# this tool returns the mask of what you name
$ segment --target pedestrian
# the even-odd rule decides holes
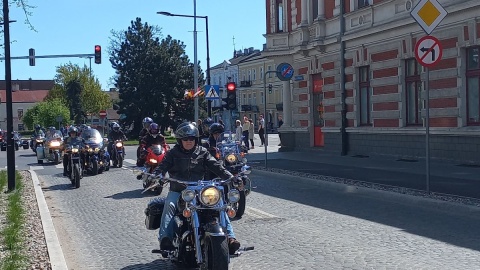
[[[250,122],[249,129],[249,140],[251,145],[251,149],[254,149],[254,124],[252,119],[249,119],[249,124]]]
[[[278,129],[280,129],[283,124],[283,119],[281,115],[279,115],[278,118]],[[280,144],[277,146],[282,146],[281,134],[279,130],[278,132],[279,137],[280,141]]]
[[[258,133],[261,141],[261,145],[259,146],[264,146],[265,144],[265,121],[262,114],[261,116],[260,114],[259,118]]]
[[[242,140],[242,129],[241,122],[240,120],[236,120],[236,140],[240,142],[241,144]]]
[[[245,145],[248,151],[250,149],[249,144],[249,134],[250,122],[249,122],[247,117],[245,116],[244,115],[243,122],[242,130],[243,140]]]

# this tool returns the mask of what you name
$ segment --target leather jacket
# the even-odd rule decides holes
[[[155,137],[154,137],[149,134],[148,134],[141,139],[141,144],[144,145],[145,148],[147,148],[155,144],[159,144],[163,147],[166,143],[165,139],[163,135],[159,134]]]
[[[126,140],[126,137],[122,130],[117,131],[113,131],[112,129],[108,135],[108,140],[109,138],[110,142],[113,142],[117,140]]]
[[[171,150],[167,152],[162,162],[161,162],[156,170],[157,174],[159,171],[163,176],[167,171],[173,179],[174,178],[185,181],[194,181],[203,180],[206,174],[211,171],[223,179],[228,179],[233,176],[233,175],[224,168],[219,161],[218,161],[209,153],[207,149],[201,146],[196,146],[193,151],[184,151],[177,143]],[[175,182],[170,182],[170,191],[180,192],[186,188],[182,185]]]

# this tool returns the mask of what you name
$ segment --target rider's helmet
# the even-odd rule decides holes
[[[38,131],[42,128],[41,127],[39,124],[35,124],[34,128],[37,132]]]
[[[148,129],[150,135],[155,138],[160,134],[160,130],[159,125],[155,123],[151,123]]]
[[[119,124],[115,122],[112,126],[112,130],[116,132],[120,131],[120,125]]]
[[[185,138],[192,137],[196,138],[195,139],[196,145],[198,142],[199,132],[197,127],[191,123],[189,122],[185,122],[181,124],[180,124],[175,132],[175,136],[178,144],[182,146],[181,140]]]
[[[206,118],[202,123],[202,128],[203,134],[201,134],[199,135],[203,136],[201,135],[206,136],[208,137],[210,133],[209,127],[210,129],[210,127],[214,122],[212,118]]]
[[[148,129],[149,127],[153,122],[152,118],[148,117],[145,117],[142,122],[143,128]]]
[[[78,129],[76,127],[72,126],[71,126],[68,131],[69,136],[71,136],[72,133],[75,133],[75,135],[78,135]]]
[[[224,126],[218,123],[213,123],[209,128],[210,134],[223,133],[224,131]]]

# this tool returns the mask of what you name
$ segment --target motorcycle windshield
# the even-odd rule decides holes
[[[89,145],[93,145],[102,146],[103,142],[103,138],[98,130],[94,129],[90,129],[88,130],[84,130],[81,135],[81,137],[85,142],[85,143]]]
[[[235,145],[237,142],[236,135],[233,133],[229,131],[227,132],[225,132],[219,135],[220,136],[216,139],[217,147],[219,147],[223,145]]]
[[[150,148],[154,154],[159,155],[162,153],[163,149],[164,148],[160,145],[152,145]]]
[[[47,136],[47,140],[49,141],[54,140],[63,140],[63,136],[61,132],[60,131],[56,131],[53,133],[49,134],[49,136]]]

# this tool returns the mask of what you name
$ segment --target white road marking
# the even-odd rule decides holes
[[[30,166],[30,170],[40,170],[44,169],[44,166]]]
[[[136,164],[136,160],[130,159],[125,159],[124,161],[131,164]]]
[[[247,211],[248,215],[258,218],[278,218],[278,217],[274,215],[263,211],[252,207],[248,207],[247,205],[246,209],[246,213]]]
[[[56,168],[59,169],[63,169],[63,164],[59,164],[55,165]]]

